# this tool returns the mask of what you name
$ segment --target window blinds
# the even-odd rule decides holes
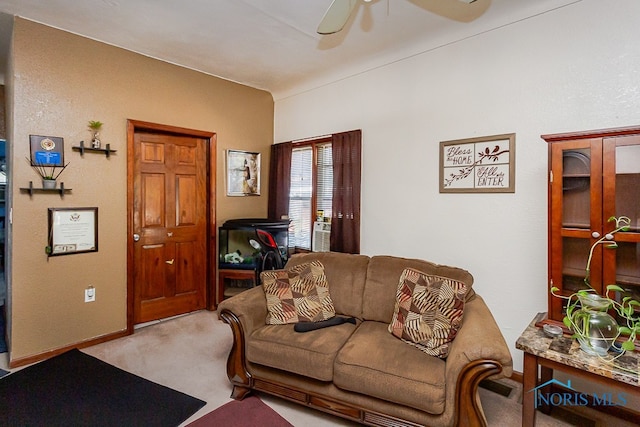
[[[312,147],[306,147],[294,148],[292,151],[291,168],[291,177],[289,211],[289,217],[291,221],[290,227],[289,246],[310,249],[312,217],[311,205],[313,190],[313,152]]]
[[[331,218],[332,210],[332,198],[333,174],[331,142],[322,144],[314,144],[292,149],[289,211],[289,217],[291,221],[289,241],[290,246],[311,250],[312,225],[316,218],[317,211],[322,211],[324,218]]]

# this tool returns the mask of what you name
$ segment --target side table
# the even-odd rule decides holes
[[[613,386],[631,395],[640,396],[640,361],[637,352],[628,352],[611,363],[596,356],[590,356],[581,350],[576,340],[569,337],[550,338],[545,335],[542,329],[534,325],[546,314],[541,312],[533,320],[517,340],[516,347],[524,352],[523,381],[523,399],[522,426],[531,427],[535,426],[536,408],[536,400],[543,395],[548,399],[539,399],[538,403],[562,404],[568,402],[562,400],[562,396],[548,396],[552,383],[557,382],[553,378],[553,370],[562,371],[573,377],[584,379],[609,387]],[[595,400],[601,402],[608,398],[608,404],[617,404],[609,401],[615,400],[616,396],[606,395],[590,395],[580,399],[580,404],[584,404],[588,397],[594,396]],[[624,398],[618,404],[624,406]],[[540,366],[540,377],[538,377],[538,370]],[[569,400],[568,404],[577,403]],[[640,424],[640,417],[635,421]],[[558,382],[562,385],[571,387]]]
[[[255,269],[220,269],[218,272],[218,297],[217,304],[221,303],[224,299],[237,294],[256,285],[256,273]],[[227,286],[227,281],[239,282],[243,282],[243,286]]]

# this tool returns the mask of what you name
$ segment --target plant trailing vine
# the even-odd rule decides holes
[[[616,226],[614,230],[601,237],[591,246],[587,262],[584,282],[587,287],[568,296],[560,294],[556,286],[551,287],[551,295],[567,300],[566,314],[562,321],[574,334],[572,338],[584,338],[580,332],[584,333],[585,325],[584,313],[580,310],[581,304],[580,297],[597,299],[600,304],[598,308],[602,310],[614,310],[617,315],[618,329],[618,335],[622,335],[628,338],[620,344],[621,354],[625,351],[631,351],[635,349],[635,342],[640,331],[640,315],[636,312],[636,308],[640,308],[640,302],[627,295],[627,291],[617,284],[607,284],[605,294],[600,296],[590,283],[590,269],[595,249],[598,245],[602,245],[606,248],[613,249],[619,247],[614,239],[614,235],[619,232],[629,231],[631,220],[625,216],[608,218],[608,222],[615,222]],[[617,299],[615,293],[619,294],[621,298]]]

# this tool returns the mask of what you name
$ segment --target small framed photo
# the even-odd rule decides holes
[[[30,135],[30,144],[31,166],[64,166],[64,143],[62,137],[45,136],[35,135]]]
[[[260,195],[260,170],[261,154],[256,152],[250,152],[235,150],[227,150],[226,163],[227,172],[226,176],[227,186],[227,196],[253,196]]]
[[[515,193],[515,133],[440,142],[440,165],[439,188],[440,193],[457,193],[492,192]]]
[[[98,207],[85,207],[83,208],[49,208],[49,235],[48,252],[49,256],[64,255],[98,251]]]

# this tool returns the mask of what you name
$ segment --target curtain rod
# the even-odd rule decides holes
[[[328,138],[332,137],[332,134],[324,134],[326,135],[322,135],[313,137],[304,138],[296,140],[292,140],[292,143],[300,143],[314,140],[319,139]]]

